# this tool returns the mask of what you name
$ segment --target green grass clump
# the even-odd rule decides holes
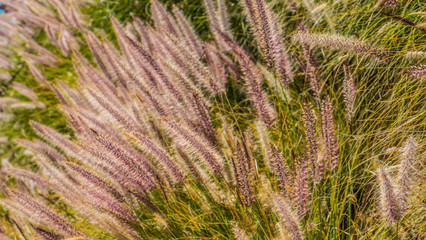
[[[311,1],[214,1],[213,11],[201,1],[168,1],[161,5],[156,1],[117,0],[113,1],[83,1],[79,7],[83,26],[79,29],[61,13],[61,7],[54,3],[48,7],[59,17],[55,19],[73,34],[74,52],[70,57],[63,56],[43,30],[36,38],[38,43],[62,59],[54,66],[36,65],[56,89],[56,94],[47,86],[40,86],[25,65],[12,80],[31,87],[46,109],[7,109],[14,117],[1,123],[0,132],[10,140],[1,147],[0,203],[5,206],[0,213],[1,221],[0,233],[16,239],[31,239],[38,236],[47,239],[279,239],[422,239],[426,237],[424,159],[426,124],[425,75],[412,76],[408,72],[414,67],[421,69],[426,59],[425,31],[424,26],[426,6],[419,1],[407,1],[392,7],[389,1],[325,1],[318,3]],[[190,39],[171,12],[175,5],[190,21],[196,34]],[[151,45],[135,27],[133,17],[144,21]],[[9,87],[6,96],[29,102],[28,98]],[[220,13],[212,16],[207,13],[221,10],[221,3],[225,3],[227,19],[225,24]],[[285,79],[279,68],[292,69],[294,76]],[[288,57],[290,66],[282,66],[281,57]],[[57,84],[57,80],[65,81],[70,90]],[[82,54],[89,64],[78,58],[77,52]],[[352,104],[353,116],[348,113],[348,104]],[[62,9],[72,6],[66,0]],[[351,99],[345,89],[354,93]],[[34,154],[26,154],[28,147]],[[110,49],[107,40],[113,43]]]

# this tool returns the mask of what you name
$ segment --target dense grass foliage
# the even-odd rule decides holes
[[[363,239],[424,239],[426,230],[425,152],[426,114],[425,62],[426,58],[426,5],[419,1],[237,1],[138,1],[134,0],[64,1],[36,1],[16,13],[16,30],[23,41],[11,45],[12,79],[5,81],[1,105],[1,170],[0,174],[1,212],[0,239]],[[23,33],[25,28],[33,29],[32,36]],[[41,17],[45,21],[33,22],[34,17]],[[38,69],[43,77],[38,76],[31,67]],[[32,37],[41,47],[30,44]],[[40,56],[29,60],[28,53]]]

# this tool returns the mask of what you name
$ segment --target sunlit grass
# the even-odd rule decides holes
[[[416,206],[407,213],[398,228],[387,227],[380,219],[377,191],[376,171],[379,166],[396,166],[399,162],[398,151],[386,152],[393,147],[401,147],[408,135],[415,135],[419,143],[419,175],[424,174],[424,142],[426,130],[426,89],[425,80],[408,77],[405,72],[409,67],[425,62],[425,58],[414,60],[405,57],[406,53],[412,51],[426,51],[426,33],[384,15],[380,11],[390,12],[416,23],[426,22],[425,18],[412,13],[426,11],[426,6],[419,1],[407,1],[394,10],[376,7],[377,1],[326,1],[322,3],[314,3],[313,9],[305,5],[306,1],[296,2],[300,7],[293,11],[290,3],[270,1],[280,18],[285,35],[284,40],[292,53],[302,56],[301,46],[290,38],[296,32],[298,22],[303,22],[311,32],[334,33],[345,36],[353,36],[386,50],[390,56],[381,60],[325,48],[318,48],[314,51],[319,63],[318,72],[323,85],[323,95],[329,95],[333,103],[339,149],[339,164],[335,170],[326,174],[320,184],[311,186],[309,213],[300,220],[306,239],[396,239],[403,236],[409,239],[421,239],[425,237],[426,227],[424,204],[426,198],[424,178],[417,181]],[[250,208],[238,201],[230,201],[240,198],[238,190],[223,181],[215,180],[222,190],[222,201],[217,201],[208,188],[191,177],[186,183],[171,189],[153,191],[149,196],[162,214],[153,213],[145,208],[137,210],[138,220],[135,226],[142,239],[232,239],[233,235],[231,222],[236,221],[241,229],[254,239],[278,239],[278,215],[258,197]],[[277,114],[277,123],[269,132],[271,142],[278,147],[290,168],[294,169],[295,161],[305,150],[304,128],[302,118],[304,100],[311,102],[316,112],[320,113],[320,107],[312,96],[309,83],[294,56],[290,56],[296,72],[294,81],[285,90],[276,78],[265,83],[263,87]],[[270,172],[257,135],[256,113],[250,101],[243,83],[230,77],[224,93],[212,99],[211,113],[215,125],[221,132],[225,123],[231,126],[236,139],[252,138],[253,143],[251,151],[257,166],[253,179],[253,187],[258,194],[262,194],[261,176],[266,175],[271,182],[273,190],[278,190],[276,176]],[[24,150],[13,143],[13,139],[32,138],[36,135],[28,124],[29,120],[40,122],[66,134],[72,134],[63,116],[57,109],[58,102],[51,91],[38,85],[25,66],[13,80],[28,85],[38,94],[40,101],[47,105],[47,109],[13,110],[14,118],[8,122],[1,122],[0,134],[9,138],[10,143],[1,145],[0,157],[13,164],[36,168],[30,156],[23,154]],[[131,21],[131,14],[150,22],[149,1],[117,0],[113,1],[98,1],[86,4],[82,10],[92,29],[99,36],[105,35],[112,40],[116,40],[110,21],[110,15],[114,15],[124,24]],[[236,39],[260,65],[265,64],[241,8],[235,0],[228,3],[232,32]],[[177,5],[192,21],[196,30],[204,41],[213,39],[201,1],[169,1],[164,5],[170,9],[172,4]],[[349,64],[357,84],[356,114],[352,126],[345,118],[342,89],[344,75],[343,68],[345,63]],[[41,69],[48,81],[53,83],[58,79],[74,85],[76,75],[73,69],[71,59],[63,57],[63,63],[55,67],[45,67]],[[70,213],[77,227],[99,239],[115,239],[75,213]],[[44,35],[40,34],[37,41],[60,57],[59,51],[50,44]],[[7,230],[16,229],[5,210],[1,215]],[[59,211],[66,211],[60,208],[56,195],[44,196]],[[11,89],[7,89],[7,96],[27,100]]]

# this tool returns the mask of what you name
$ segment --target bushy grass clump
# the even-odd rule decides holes
[[[43,48],[29,47],[18,53],[27,64],[13,80],[29,86],[32,90],[16,84],[6,91],[7,96],[23,101],[42,104],[31,110],[18,108],[9,102],[4,106],[11,119],[5,121],[0,130],[9,141],[3,144],[0,190],[3,208],[0,237],[20,239],[207,239],[425,239],[424,141],[425,133],[425,52],[424,5],[417,1],[398,2],[390,1],[345,1],[316,3],[312,1],[186,1],[170,2],[121,0],[117,1],[52,1],[40,8],[55,16],[38,23],[30,20],[40,16],[37,11],[25,12],[27,18],[18,17],[20,24],[42,31],[35,39]],[[31,65],[40,70],[42,77],[29,70]],[[28,53],[41,57],[28,60]],[[46,50],[60,58],[52,57]]]

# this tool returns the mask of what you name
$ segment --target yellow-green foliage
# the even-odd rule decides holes
[[[0,120],[0,195],[0,238],[23,239],[326,239],[424,239],[426,230],[425,153],[426,114],[425,39],[426,5],[419,1],[288,1],[242,0],[244,4],[237,1],[211,0],[153,1],[119,0],[65,1],[49,0],[45,9],[35,4],[21,24],[33,30],[35,41],[61,59],[50,65],[32,62],[51,86],[31,74],[25,54],[43,55],[33,45],[17,43],[10,46],[16,66],[10,72],[13,81],[3,82],[4,96],[28,103],[41,102],[35,109],[25,109],[0,102],[0,110],[12,118]],[[38,99],[30,99],[13,88],[12,82],[22,83],[34,90]],[[42,16],[45,22],[36,24],[30,20],[38,14],[35,8],[50,12]],[[186,25],[173,17],[178,8],[189,20]],[[46,25],[57,30],[54,35],[63,41],[54,43]],[[134,18],[143,20],[146,37],[138,28]],[[78,22],[73,14],[81,15]],[[72,49],[70,56],[63,54]]]

